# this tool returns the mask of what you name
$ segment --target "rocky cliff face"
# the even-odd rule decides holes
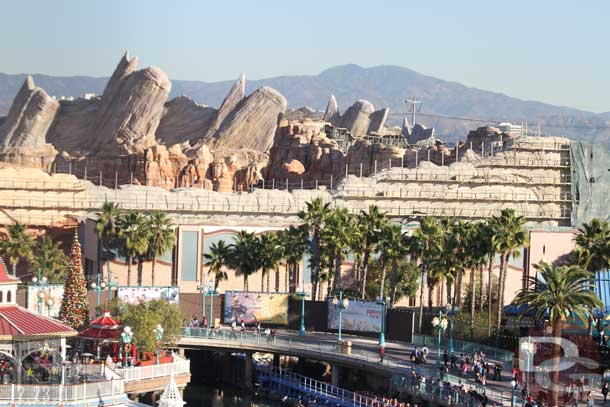
[[[372,103],[366,100],[359,99],[342,114],[340,113],[335,96],[331,95],[324,114],[324,120],[330,122],[336,127],[347,129],[356,138],[361,137],[367,134],[381,132],[385,126],[386,121],[390,110],[386,108],[376,111]]]

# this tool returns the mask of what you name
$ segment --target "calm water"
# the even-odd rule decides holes
[[[189,383],[184,392],[184,400],[187,402],[186,407],[248,407],[277,407],[277,405],[264,400],[255,398],[251,393],[245,392],[238,389],[227,384],[222,384],[222,391],[215,386],[204,384],[193,385]]]

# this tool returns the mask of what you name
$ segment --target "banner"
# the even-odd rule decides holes
[[[342,311],[342,330],[348,331],[369,332],[381,332],[381,327],[382,305],[375,302],[368,302],[364,301],[350,300],[348,307]],[[328,304],[328,320],[330,329],[338,329],[339,321],[339,312],[338,307],[329,301]]]
[[[231,323],[234,319],[238,325],[243,321],[248,324],[265,323],[287,325],[288,321],[288,303],[289,295],[274,293],[270,294],[262,293],[251,293],[228,291],[225,293],[224,312],[224,323]]]
[[[120,302],[128,304],[136,305],[140,303],[160,299],[164,299],[172,304],[179,304],[179,287],[118,287],[118,298]]]
[[[45,316],[58,317],[62,299],[64,294],[64,285],[59,285],[51,284],[39,287],[34,285],[28,285],[27,290],[27,309],[35,313],[39,313],[39,304],[41,305],[40,309],[40,313]],[[43,292],[44,296],[41,302],[39,302],[39,292]],[[52,304],[49,311],[48,299],[52,299]]]

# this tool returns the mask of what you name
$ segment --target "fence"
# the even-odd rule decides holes
[[[514,357],[514,353],[509,351],[488,346],[478,343],[453,339],[454,352],[459,353],[469,353],[471,354],[482,350],[485,354],[487,358],[504,362],[512,362]],[[437,345],[437,337],[433,336],[421,335],[414,334],[412,340],[412,344],[425,345],[434,350]],[[448,338],[444,336],[441,339],[441,346],[446,347],[448,343]]]
[[[32,385],[0,385],[0,400],[22,401],[35,402],[42,402],[46,401],[50,402],[73,401],[116,396],[124,396],[124,382],[121,380],[111,380],[107,381],[88,383],[84,383],[76,385],[42,385],[38,384]]]
[[[126,368],[113,369],[127,382],[135,381],[160,377],[168,377],[172,372],[177,375],[180,374],[190,373],[190,361],[182,358],[174,354],[174,362],[155,365]]]

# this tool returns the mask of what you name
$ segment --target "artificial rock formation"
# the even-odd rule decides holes
[[[362,99],[358,100],[341,115],[339,111],[337,102],[335,97],[332,94],[324,114],[324,120],[333,124],[333,126],[347,129],[354,137],[358,138],[371,133],[380,133],[384,128],[390,110],[386,108],[376,111],[372,103]]]

